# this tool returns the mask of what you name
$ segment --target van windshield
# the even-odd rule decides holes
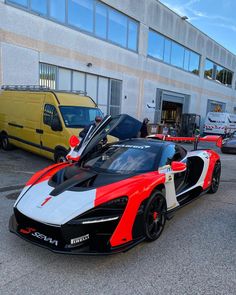
[[[88,125],[89,125],[94,122],[96,116],[100,116],[103,117],[103,115],[100,109],[96,108],[83,107],[75,106],[60,106],[59,108],[64,121],[66,127],[71,128],[83,128]]]

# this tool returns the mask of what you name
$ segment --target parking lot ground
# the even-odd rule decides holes
[[[22,185],[36,171],[52,163],[51,161],[39,157],[20,150],[15,150],[7,153],[0,150],[0,174],[1,178],[0,189],[0,231],[1,235],[0,244],[0,294],[140,294],[223,294],[232,295],[236,293],[236,174],[235,155],[222,155],[222,180],[218,192],[212,195],[207,194],[176,212],[174,218],[167,222],[164,230],[160,238],[152,243],[145,242],[125,253],[109,256],[75,256],[55,254],[49,251],[30,244],[8,232],[8,222],[15,199],[19,191],[17,187],[12,189],[12,185]]]

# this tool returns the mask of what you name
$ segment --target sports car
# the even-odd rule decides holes
[[[120,115],[115,117],[108,116],[80,142],[76,137],[72,137],[70,141],[71,150],[67,157],[68,162],[53,165],[37,173],[30,179],[14,204],[14,212],[9,221],[9,228],[11,232],[32,243],[59,253],[80,254],[109,254],[125,251],[145,240],[154,241],[161,235],[167,219],[171,218],[174,212],[205,192],[216,193],[220,180],[221,165],[219,156],[214,150],[195,150],[188,152],[180,145],[173,142],[177,140],[181,142],[181,138],[164,138],[167,140],[157,140],[156,137],[143,139],[136,137],[141,126],[140,122],[127,115]],[[119,138],[119,141],[102,145],[102,139],[110,135]],[[209,136],[201,140],[218,142],[218,136]],[[196,143],[195,138],[190,139]]]
[[[227,153],[236,154],[236,131],[234,132],[227,138],[226,138],[223,140],[221,149],[222,153]]]

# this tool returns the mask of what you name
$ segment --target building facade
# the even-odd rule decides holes
[[[150,118],[151,122],[158,123],[163,122],[172,123],[180,121],[182,113],[197,113],[204,119],[208,111],[217,111],[236,112],[236,56],[220,45],[162,4],[156,0],[128,0],[124,1],[108,0],[0,0],[0,85],[41,85],[61,90],[80,90],[85,91],[94,99],[105,114],[127,113],[141,120],[145,117]]]

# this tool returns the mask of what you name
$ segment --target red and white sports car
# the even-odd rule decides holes
[[[109,115],[93,131],[89,132],[79,146],[77,140],[71,140],[71,151],[68,156],[71,161],[53,165],[35,174],[28,182],[18,198],[14,206],[14,212],[9,223],[10,231],[28,241],[56,252],[76,254],[106,254],[124,251],[145,240],[152,241],[157,239],[161,234],[164,228],[166,220],[172,215],[174,211],[191,201],[204,192],[215,193],[219,186],[221,167],[219,154],[212,150],[194,150],[188,153],[182,146],[171,141],[156,140],[155,137],[145,139],[133,138],[138,132],[141,123],[128,115],[120,115],[111,119]],[[123,140],[103,146],[98,143],[109,134]],[[215,140],[219,138],[208,136],[205,140]],[[166,138],[170,140],[181,140],[181,138]]]

